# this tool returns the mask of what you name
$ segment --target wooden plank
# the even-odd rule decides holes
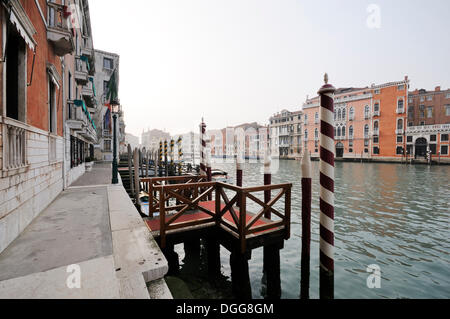
[[[239,237],[239,233],[238,224],[233,224],[229,221],[225,219],[222,219],[220,225],[225,226],[231,230],[234,231],[237,237],[238,239]]]
[[[179,190],[190,189],[207,188],[215,187],[216,182],[201,182],[201,183],[181,184],[168,185],[160,186],[154,186],[154,190],[158,191],[167,190],[165,189],[172,190]]]
[[[142,181],[147,182],[151,182],[155,183],[156,182],[175,181],[186,181],[188,180],[195,181],[199,180],[204,179],[207,177],[205,176],[193,176],[187,175],[189,176],[179,176],[163,177],[159,177],[143,178]]]
[[[201,219],[190,221],[183,222],[172,224],[174,225],[168,225],[166,226],[166,230],[173,230],[185,228],[193,226],[196,226],[208,223],[214,222],[214,218],[203,218],[205,219]]]
[[[242,188],[237,186],[224,183],[220,182],[217,182],[217,184],[226,189],[232,190],[238,192],[240,192],[244,189]]]
[[[267,190],[286,189],[293,186],[292,185],[292,184],[275,184],[271,185],[267,185],[254,187],[244,188],[245,192],[249,193],[267,191]]]
[[[252,234],[264,231],[270,229],[284,226],[286,222],[282,221],[277,221],[279,222],[275,222],[267,224],[257,226],[247,230],[246,235],[248,234]]]

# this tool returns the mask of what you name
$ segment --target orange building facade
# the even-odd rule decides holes
[[[406,76],[403,81],[393,82],[362,88],[345,88],[337,89],[335,96],[335,131],[336,157],[350,159],[366,159],[387,161],[400,161],[406,159],[406,140],[405,135],[409,80]],[[302,122],[304,147],[308,149],[312,157],[318,158],[320,153],[320,117],[319,96],[306,101],[303,106]]]

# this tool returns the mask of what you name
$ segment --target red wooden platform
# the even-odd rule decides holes
[[[211,216],[201,211],[197,210],[191,213],[184,214],[178,218],[175,224],[184,222],[188,221],[201,220],[211,218]],[[151,219],[146,219],[145,221],[152,232],[160,230],[160,221],[159,217]],[[206,201],[204,202],[200,202],[198,205],[213,212],[215,211],[215,201]],[[228,212],[223,215],[223,218],[235,226],[235,223],[230,213]],[[255,222],[254,227],[270,223],[271,222],[262,218]],[[248,223],[255,215],[251,213],[247,212],[246,215],[246,222]],[[240,216],[239,208],[235,207],[234,206],[234,210],[239,218]],[[225,203],[221,202],[221,209],[225,209]]]

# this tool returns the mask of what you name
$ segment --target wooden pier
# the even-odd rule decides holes
[[[209,268],[210,272],[220,271],[220,244],[231,252],[230,262],[232,273],[233,289],[236,295],[243,298],[251,298],[251,291],[248,270],[248,261],[251,257],[251,250],[261,247],[265,247],[270,256],[264,259],[271,265],[264,265],[267,275],[267,289],[269,297],[279,298],[281,292],[279,275],[279,252],[284,246],[284,241],[290,238],[291,206],[291,194],[292,184],[269,185],[254,187],[239,187],[219,182],[206,182],[207,176],[178,176],[174,177],[141,178],[140,182],[149,194],[149,218],[144,219],[147,225],[169,260],[169,271],[178,269],[178,257],[174,251],[174,245],[181,243],[191,245],[203,238],[207,245]],[[266,204],[263,198],[266,191],[274,192],[275,196]],[[275,209],[275,205],[283,199],[285,203],[280,203],[282,208]],[[253,211],[248,211],[249,203],[253,203],[252,207],[258,207]]]

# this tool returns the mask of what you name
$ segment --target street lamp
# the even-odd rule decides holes
[[[110,103],[111,107],[112,114],[113,120],[113,153],[112,174],[112,184],[118,184],[118,180],[117,149],[117,131],[116,127],[117,123],[117,116],[120,110],[120,103],[118,100],[114,100]]]

